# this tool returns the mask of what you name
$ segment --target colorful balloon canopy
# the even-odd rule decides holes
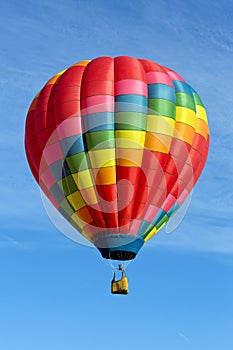
[[[172,70],[146,59],[137,59],[127,56],[113,57],[101,57],[88,61],[82,61],[59,73],[49,80],[33,101],[28,112],[26,123],[25,142],[27,158],[31,169],[42,190],[65,219],[100,250],[103,257],[121,260],[128,260],[134,258],[140,248],[164,225],[180,206],[193,188],[203,169],[207,156],[209,144],[209,132],[206,113],[200,98],[193,88],[180,76]]]

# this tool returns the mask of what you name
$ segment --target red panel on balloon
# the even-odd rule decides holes
[[[171,143],[170,150],[170,154],[185,162],[188,157],[191,147],[189,144],[184,141],[177,139],[174,138]]]
[[[116,184],[112,184],[114,185],[96,185],[97,190],[99,195],[100,195],[101,199],[105,200],[106,201],[112,201],[116,199],[117,197],[117,193]]]
[[[142,65],[144,69],[144,70],[146,73],[149,72],[164,72],[164,71],[163,67],[162,67],[156,63],[149,60],[143,59],[138,59],[138,60]]]
[[[61,89],[73,86],[81,86],[82,77],[85,67],[83,66],[72,66],[63,73],[60,78],[58,82],[58,89]]]
[[[142,82],[146,83],[146,79],[145,72],[142,66],[138,60],[134,58],[127,56],[119,56],[121,57],[116,57],[114,60],[114,77],[115,81],[123,80],[128,79],[133,79],[142,81]]]

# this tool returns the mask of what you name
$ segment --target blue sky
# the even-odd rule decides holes
[[[88,349],[102,350],[124,348],[142,349],[233,350],[233,305],[232,301],[233,285],[232,279],[233,269],[233,193],[231,181],[233,175],[232,144],[233,123],[231,119],[232,110],[233,4],[226,0],[215,3],[203,0],[189,1],[136,0],[124,2],[119,0],[108,3],[99,0],[85,1],[33,1],[1,0],[0,5],[0,32],[1,54],[0,58],[1,150],[0,176],[1,180],[0,241],[0,348],[6,350],[66,350]],[[198,91],[207,109],[211,132],[211,146],[207,165],[194,191],[187,215],[176,231],[167,236],[163,229],[143,250],[127,270],[130,281],[130,294],[126,297],[111,296],[109,292],[109,283],[112,276],[111,269],[94,250],[76,244],[64,237],[51,223],[42,205],[39,190],[28,168],[24,154],[23,139],[25,118],[30,102],[36,93],[53,74],[80,60],[97,57],[101,55],[129,55],[148,58],[177,71]]]

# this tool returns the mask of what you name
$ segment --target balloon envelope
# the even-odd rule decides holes
[[[179,74],[150,60],[121,56],[116,58],[108,57],[100,57],[90,61],[82,61],[57,74],[49,80],[33,101],[29,109],[26,122],[25,145],[29,165],[37,181],[45,194],[66,220],[99,249],[103,257],[124,260],[133,259],[146,240],[150,239],[169,219],[176,211],[187,197],[201,174],[207,157],[209,144],[209,131],[205,109],[198,94]]]

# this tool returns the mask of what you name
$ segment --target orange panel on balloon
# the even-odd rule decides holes
[[[145,144],[145,148],[146,148],[153,151],[165,153],[168,153],[172,141],[172,137],[160,134],[152,133],[147,132],[146,135]]]

